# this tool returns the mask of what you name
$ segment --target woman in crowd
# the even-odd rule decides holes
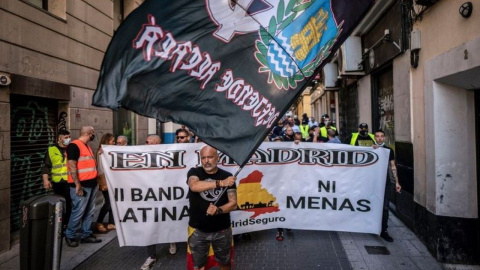
[[[109,230],[113,230],[116,229],[112,212],[109,195],[104,172],[102,167],[101,160],[101,156],[103,152],[101,148],[102,145],[115,145],[115,139],[114,135],[110,133],[106,133],[101,137],[100,144],[97,151],[97,165],[98,177],[97,177],[99,185],[99,189],[102,193],[104,197],[104,203],[99,213],[97,221],[97,231],[101,233],[105,233]],[[108,212],[108,223],[107,227],[104,226],[103,221]]]

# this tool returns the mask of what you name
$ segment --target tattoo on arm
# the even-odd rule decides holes
[[[196,190],[198,187],[197,183],[201,180],[197,177],[198,176],[193,175],[188,178],[188,185],[190,189],[191,190],[195,192],[197,192]]]
[[[391,161],[391,170],[393,175],[396,182],[398,183],[398,178],[396,166],[394,161]]]
[[[188,185],[190,186],[195,183],[195,182],[199,180],[200,179],[196,176],[190,176],[188,179]]]
[[[227,191],[228,199],[229,203],[232,203],[232,208],[228,210],[230,211],[228,212],[235,210],[237,207],[237,196],[236,189],[228,189]]]
[[[236,189],[228,189],[227,192],[228,197],[229,201],[230,199],[234,199],[236,201],[237,198]]]
[[[398,178],[396,169],[392,169],[392,172],[396,181]]]
[[[80,184],[80,181],[78,175],[77,165],[77,161],[73,160],[68,160],[68,163],[70,171],[69,172],[74,181],[75,185]]]

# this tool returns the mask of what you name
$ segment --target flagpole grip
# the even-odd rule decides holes
[[[226,187],[222,188],[222,190],[216,201],[215,201],[213,205],[215,205],[215,207],[217,203],[221,197],[227,189],[229,187]],[[243,168],[243,164],[242,166],[239,166],[236,172],[235,171],[234,177],[238,177],[237,176]]]

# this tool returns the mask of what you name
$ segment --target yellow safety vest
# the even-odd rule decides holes
[[[308,137],[309,135],[308,130],[309,132],[309,126],[307,125],[300,125],[299,128],[300,126],[300,130],[302,134],[302,138],[304,138],[304,139]]]
[[[324,126],[320,128],[321,134],[320,133],[321,137],[327,138],[328,137],[327,132],[327,128]],[[332,126],[329,128],[336,131],[336,128]]]
[[[67,180],[68,179],[67,166],[67,158],[62,155],[60,150],[55,146],[51,146],[48,148],[48,152],[52,165],[51,174],[53,182],[57,183],[63,180]]]
[[[359,135],[359,133],[352,133],[352,137],[351,140],[350,145],[355,146],[357,140]],[[373,134],[372,133],[368,133],[368,134],[373,141],[375,142],[375,138]]]

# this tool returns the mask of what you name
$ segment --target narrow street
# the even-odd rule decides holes
[[[281,242],[276,241],[275,236],[276,230],[259,231],[251,233],[251,240],[242,239],[235,243],[235,269],[240,270],[269,269],[315,269],[338,270],[350,269],[365,270],[382,269],[435,270],[442,269],[439,263],[434,259],[421,241],[397,218],[392,213],[389,220],[390,232],[395,241],[390,244],[376,235],[368,234],[342,232],[310,231],[293,230],[285,233],[285,239]],[[119,247],[116,238],[73,269],[79,270],[122,269],[139,269],[146,258],[146,247]],[[169,244],[157,244],[157,264],[151,269],[186,269],[186,243],[177,243],[178,253],[172,256],[168,252]],[[62,270],[70,269],[70,265],[62,261]],[[64,247],[64,252],[73,248]],[[1,265],[0,269],[4,270]]]
[[[241,240],[235,243],[235,249],[234,253],[236,269],[352,269],[348,260],[347,255],[336,232],[306,231],[294,231],[286,232],[284,241],[279,242],[275,240],[276,229],[251,233],[251,241]],[[146,247],[120,247],[115,239],[75,269],[139,269],[146,258]],[[172,256],[168,252],[169,244],[157,244],[157,264],[151,269],[186,269],[186,243],[177,243],[178,253]]]
[[[195,254],[205,254],[204,239],[223,240],[214,251],[225,269],[229,266],[230,234],[250,232],[250,237],[235,240],[233,269],[347,269],[362,270],[409,269],[480,270],[480,26],[480,0],[106,0],[0,0],[0,270],[67,269],[186,269],[187,232]],[[276,240],[276,227],[293,229]],[[204,265],[203,258],[194,257],[196,265]],[[179,241],[174,255],[174,246],[165,243]]]

